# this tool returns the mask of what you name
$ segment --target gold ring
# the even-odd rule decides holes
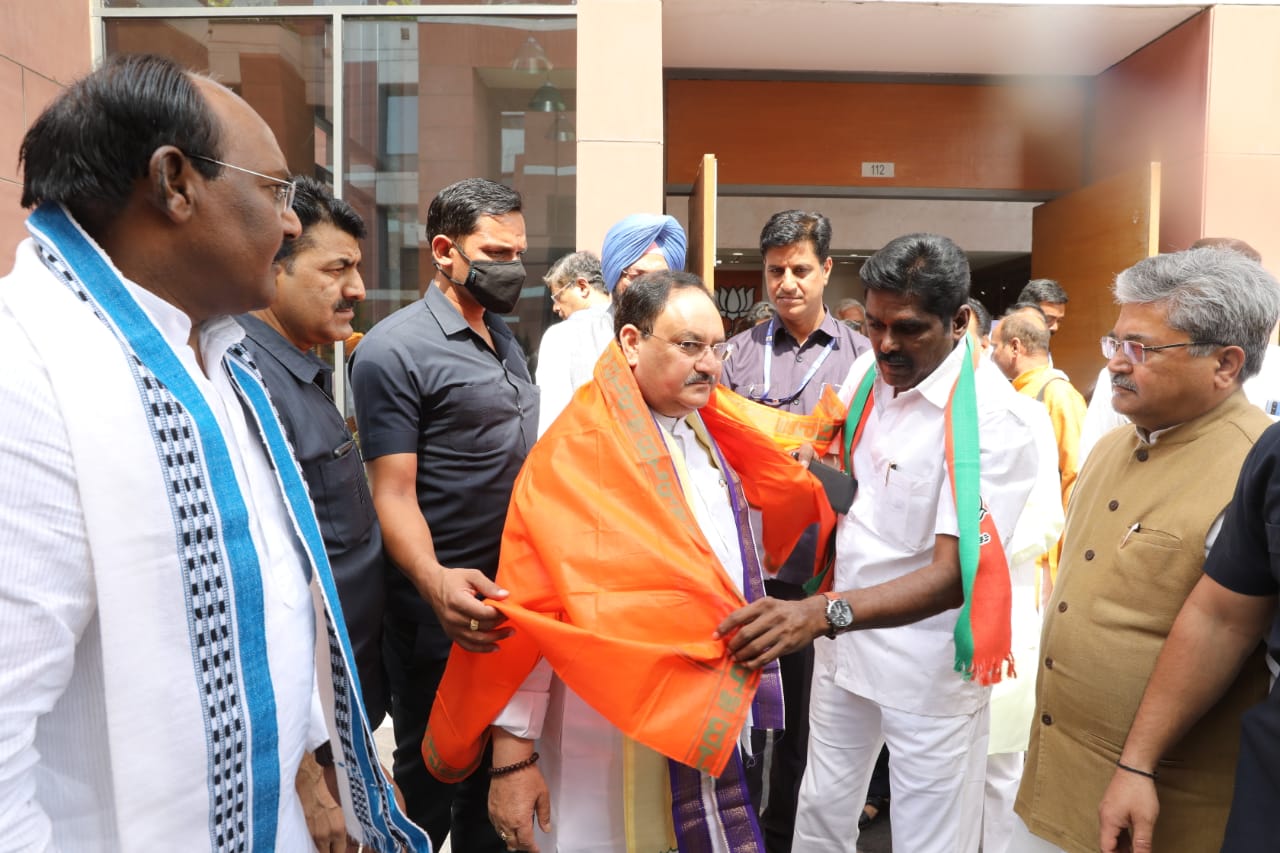
[[[470,627],[469,625],[471,631],[478,631],[480,627],[478,620],[474,618],[470,620]]]
[[[500,840],[506,842],[509,837],[507,833],[503,830],[499,830],[498,833]]]

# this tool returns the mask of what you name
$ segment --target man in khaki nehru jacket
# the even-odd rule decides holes
[[[1280,287],[1258,264],[1234,252],[1202,249],[1148,258],[1118,276],[1114,290],[1121,309],[1112,332],[1101,340],[1111,378],[1113,406],[1132,421],[1133,429],[1115,429],[1099,442],[1076,484],[1064,533],[1059,580],[1046,611],[1030,750],[1015,810],[1023,822],[1016,829],[1012,851],[1097,851],[1099,801],[1116,771],[1156,780],[1161,809],[1151,849],[1184,853],[1220,850],[1231,793],[1242,711],[1264,698],[1268,677],[1260,650],[1251,655],[1222,698],[1159,762],[1138,766],[1117,762],[1145,688],[1178,611],[1199,579],[1246,453],[1271,421],[1244,396],[1240,383],[1259,371],[1270,332],[1280,312]]]

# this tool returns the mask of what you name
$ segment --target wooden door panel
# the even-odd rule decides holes
[[[1104,363],[1097,340],[1111,329],[1118,312],[1111,289],[1116,274],[1158,251],[1160,163],[1152,164],[1103,180],[1036,207],[1033,213],[1031,277],[1056,279],[1068,293],[1067,314],[1051,343],[1054,365],[1067,373],[1077,388],[1087,395]]]
[[[689,221],[687,269],[701,277],[708,289],[714,291],[714,281],[716,242],[717,161],[714,154],[704,154],[699,164],[689,204]]]

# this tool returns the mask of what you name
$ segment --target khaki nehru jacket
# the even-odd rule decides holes
[[[1157,657],[1182,604],[1202,575],[1206,536],[1231,499],[1243,458],[1271,420],[1238,392],[1204,415],[1158,434],[1153,445],[1141,441],[1132,427],[1113,430],[1098,443],[1079,477],[1067,517],[1058,581],[1044,617],[1036,704],[1026,765],[1015,808],[1032,832],[1073,853],[1098,850],[1098,805],[1110,780]],[[1160,761],[1158,788],[1161,807],[1154,840],[1155,851],[1219,851],[1232,792],[1242,712],[1266,697],[1267,673],[1260,646],[1218,704]]]

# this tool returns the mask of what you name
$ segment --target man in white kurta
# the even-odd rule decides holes
[[[613,319],[610,296],[604,285],[599,258],[585,251],[564,256],[555,263],[544,278],[553,302],[553,310],[562,321],[548,328],[544,334],[538,352],[535,380],[540,390],[538,436],[542,435],[569,402],[575,390],[590,380],[599,355],[613,338]]]
[[[651,272],[684,269],[687,238],[677,220],[670,216],[657,214],[632,214],[615,223],[606,234],[602,248],[599,273],[604,299],[595,297],[579,311],[570,312],[565,322],[552,326],[545,334],[539,350],[536,381],[541,391],[538,432],[540,437],[569,403],[575,391],[590,380],[597,360],[614,338],[614,314],[611,299],[619,298],[639,275]],[[581,292],[584,285],[573,285]],[[556,313],[562,311],[557,301]]]
[[[536,834],[540,850],[562,853],[607,853],[626,849],[623,783],[624,735],[556,677],[544,659],[495,723],[514,735],[536,740],[551,801],[551,832]],[[683,461],[688,483],[693,487],[685,495],[699,527],[739,592],[743,592],[743,563],[736,521],[725,487],[725,477],[710,452],[709,437],[695,413],[685,418],[668,418],[650,410],[674,458]],[[715,813],[709,789],[710,778],[704,776],[704,798],[709,812]],[[724,840],[718,833],[710,833],[715,851],[728,851]],[[665,771],[664,759],[659,766]]]
[[[831,802],[831,791],[861,790],[869,778],[882,742],[888,741],[894,806],[894,844],[911,851],[977,849],[988,738],[990,689],[967,681],[955,672],[954,611],[947,610],[910,625],[861,631],[816,641],[809,769],[802,784],[795,842],[796,850],[843,849],[843,839],[857,836],[856,809]],[[954,502],[943,456],[946,401],[967,351],[959,345],[935,371],[914,388],[898,393],[880,378],[874,386],[876,403],[853,458],[860,488],[852,509],[837,528],[836,590],[858,589],[891,582],[930,564],[935,536],[958,536]],[[1009,410],[1004,391],[988,370],[976,374],[983,493],[1006,545],[1036,477],[1037,461],[1030,425]],[[845,386],[850,395],[865,371],[873,368],[874,356],[856,363]]]
[[[232,92],[156,56],[115,58],[55,99],[24,140],[24,203],[34,207],[12,273],[0,281],[0,408],[7,413],[0,434],[0,705],[0,838],[15,850],[302,850],[314,846],[297,781],[301,756],[326,744],[341,760],[327,781],[340,792],[348,835],[376,850],[429,849],[424,836],[399,815],[371,750],[332,580],[305,487],[256,369],[239,343],[243,333],[229,314],[265,305],[273,284],[272,260],[284,237],[298,235],[289,180],[284,158],[265,123]]]
[[[588,853],[634,849],[665,849],[764,852],[754,811],[749,807],[741,761],[735,756],[720,780],[682,765],[629,738],[570,689],[543,658],[495,720],[490,816],[511,849]],[[695,275],[661,272],[641,277],[620,300],[618,343],[600,360],[625,358],[645,407],[635,418],[652,422],[671,459],[680,497],[718,564],[711,571],[725,574],[738,602],[763,596],[763,583],[745,501],[736,478],[698,414],[717,382],[726,344],[716,305]],[[645,549],[658,552],[660,546],[643,541],[633,559],[601,563],[599,572],[619,575],[646,569]],[[774,725],[780,724],[781,694],[775,666],[769,677]],[[544,452],[566,452],[563,423],[548,434]],[[682,582],[672,577],[645,577],[659,596],[664,585],[683,590]],[[743,728],[725,734],[743,744],[760,699],[758,694]],[[582,469],[565,464],[563,477],[581,476],[593,469],[593,461],[581,460]],[[706,710],[691,705],[670,711],[672,718],[703,714]],[[608,464],[637,465],[624,448]],[[579,394],[566,418],[592,403]],[[507,575],[513,594],[519,595],[520,576]],[[698,817],[685,818],[690,800]],[[647,512],[649,504],[636,501],[637,512]],[[697,779],[684,789],[675,779]],[[687,560],[706,560],[690,550]],[[515,502],[527,499],[518,487]],[[531,827],[531,812],[540,819]],[[683,798],[676,788],[692,792]]]

